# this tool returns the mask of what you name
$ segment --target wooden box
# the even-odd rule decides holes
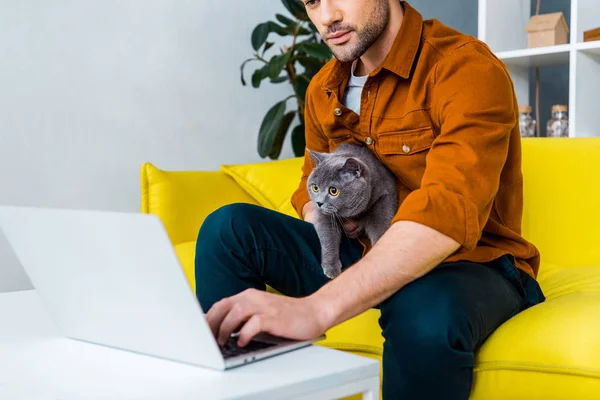
[[[544,14],[531,17],[525,29],[528,34],[528,47],[531,48],[567,44],[569,29],[563,14],[561,11],[556,13]]]
[[[592,29],[584,32],[584,42],[586,42],[600,40],[600,28],[595,28],[597,29]]]

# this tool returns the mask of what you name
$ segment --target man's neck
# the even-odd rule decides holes
[[[390,19],[386,28],[382,34],[377,40],[359,59],[356,66],[354,74],[357,76],[363,76],[370,73],[383,63],[390,51],[396,38],[403,21],[404,15],[403,9],[400,1],[393,1],[390,10]]]

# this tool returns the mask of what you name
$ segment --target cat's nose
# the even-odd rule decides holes
[[[324,204],[321,202],[316,202],[316,203],[320,209],[320,207]]]

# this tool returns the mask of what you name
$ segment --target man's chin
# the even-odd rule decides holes
[[[356,51],[350,43],[346,43],[341,45],[328,45],[333,55],[338,61],[346,63],[347,62],[352,62],[359,58],[360,58],[361,54],[356,54]]]

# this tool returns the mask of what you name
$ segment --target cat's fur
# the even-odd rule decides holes
[[[386,168],[367,147],[343,143],[330,153],[319,153],[307,149],[315,165],[307,181],[308,190],[315,207],[314,225],[319,237],[322,253],[322,267],[326,276],[333,279],[341,273],[341,263],[339,254],[341,241],[344,234],[342,222],[346,219],[354,219],[373,246],[390,226],[393,217],[398,209],[397,181],[393,173]],[[330,187],[338,188],[337,196],[330,195]],[[312,189],[316,183],[318,192]]]

